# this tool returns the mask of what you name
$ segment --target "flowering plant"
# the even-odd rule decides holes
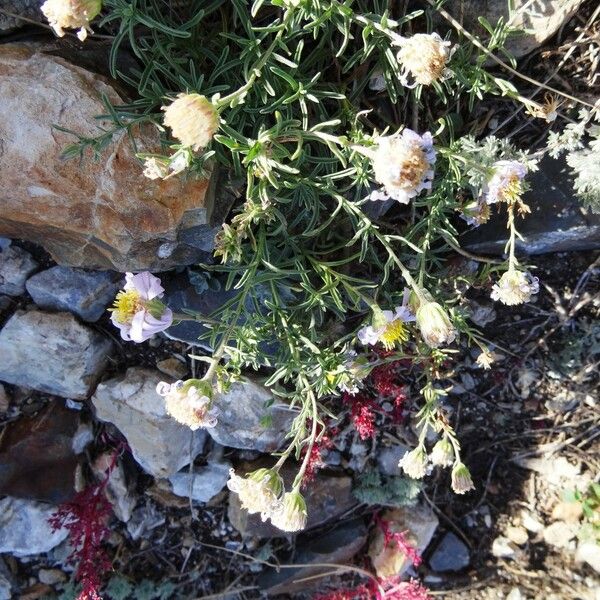
[[[249,368],[269,373],[265,384],[298,411],[285,447],[272,468],[243,477],[232,472],[229,488],[239,494],[244,507],[290,532],[304,527],[307,516],[301,489],[315,455],[313,449],[326,433],[324,415],[333,416],[342,393],[356,395],[367,375],[389,362],[408,362],[406,384],[418,398],[416,447],[400,461],[407,476],[422,479],[433,467],[450,467],[453,491],[464,494],[474,486],[443,402],[443,376],[458,343],[480,348],[480,366],[490,368],[494,356],[468,321],[465,296],[470,285],[485,289],[492,298],[510,306],[531,300],[540,286],[520,263],[516,253],[517,222],[530,211],[522,196],[539,157],[496,138],[474,139],[466,126],[459,129],[461,98],[469,111],[483,95],[503,96],[526,107],[532,117],[558,122],[499,75],[505,72],[518,79],[519,73],[495,54],[510,31],[499,23],[486,47],[432,0],[425,3],[426,9],[405,14],[385,0],[243,0],[175,3],[168,12],[151,0],[106,0],[100,25],[114,31],[111,71],[137,89],[138,97],[131,103],[110,108],[114,128],[83,144],[99,150],[115,134],[148,122],[160,129],[163,145],[161,153],[141,156],[140,177],[198,176],[222,168],[245,183],[239,204],[216,238],[215,255],[222,263],[205,269],[224,274],[235,296],[213,315],[195,315],[208,326],[207,340],[215,350],[201,384],[184,382],[159,387],[174,417],[192,426],[212,426],[219,399],[210,390],[223,386]],[[130,275],[114,306],[112,319],[125,338],[140,342],[169,326],[174,317],[160,299],[163,288],[148,274]],[[483,224],[494,210],[507,217],[506,263],[475,256],[484,265],[478,272],[461,274],[459,287],[444,262],[449,255],[460,252],[459,235],[463,227]],[[128,43],[142,67],[125,75],[117,68],[118,49]],[[295,479],[286,491],[278,471],[290,457],[303,457]],[[367,438],[374,428],[369,402],[362,402],[353,416]],[[445,32],[425,32],[435,13],[445,24]],[[570,104],[590,104],[540,83]],[[491,60],[501,72],[484,67]]]

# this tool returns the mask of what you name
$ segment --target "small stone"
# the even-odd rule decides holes
[[[179,472],[169,477],[172,487],[173,493],[182,497],[189,497],[191,491],[191,496],[194,501],[206,503],[216,496],[225,486],[229,477],[229,470],[232,466],[227,462],[218,462],[216,463],[210,463],[205,467],[200,468],[196,470],[191,474],[185,471]]]
[[[515,556],[516,548],[513,544],[506,536],[500,536],[493,540],[492,547],[492,553],[494,557],[501,558],[512,558]]]
[[[55,266],[31,277],[26,284],[26,288],[36,304],[41,308],[60,311],[68,311],[89,322],[95,322],[103,315],[107,307],[113,300],[120,286],[122,275],[108,271],[87,271],[82,269],[59,266]]]
[[[541,532],[544,528],[544,524],[540,522],[537,518],[527,511],[523,510],[521,513],[521,522],[524,528],[530,532],[535,534]]]
[[[586,541],[584,542],[580,542],[577,548],[575,558],[576,562],[585,562],[591,566],[596,572],[600,573],[600,545],[593,541]]]
[[[68,532],[64,527],[54,532],[47,521],[57,508],[51,505],[35,501],[6,497],[0,501],[0,553],[10,553],[17,557],[23,557],[48,552],[66,539]]]
[[[567,548],[571,545],[569,543],[575,536],[579,528],[577,524],[569,523],[562,521],[557,521],[546,527],[543,533],[543,537],[545,542],[550,545],[557,548]]]
[[[180,380],[184,379],[188,373],[188,367],[185,362],[183,362],[173,357],[172,357],[158,361],[156,364],[157,369],[163,373],[164,373],[176,380]]]
[[[113,423],[126,438],[135,459],[145,471],[157,477],[165,478],[175,473],[188,464],[203,450],[207,436],[204,430],[192,431],[171,418],[166,412],[163,398],[156,391],[157,384],[165,378],[160,373],[139,367],[132,367],[124,374],[104,382],[99,385],[92,399],[98,419]],[[190,454],[190,440],[193,435],[193,443]]]
[[[0,558],[0,600],[10,600],[13,598],[12,591],[14,583],[14,577],[10,570],[5,563],[1,556]]]
[[[395,444],[397,445],[381,448],[377,454],[377,466],[381,474],[385,475],[389,475],[393,477],[397,477],[403,474],[402,470],[398,465],[401,458],[411,449],[403,444]]]
[[[38,268],[38,263],[31,257],[30,253],[16,246],[10,246],[0,252],[0,293],[6,294],[10,296],[19,296],[25,292],[25,286],[28,276]]]
[[[258,579],[258,587],[270,596],[283,595],[290,598],[301,592],[305,593],[314,586],[322,585],[323,580],[314,576],[329,571],[331,567],[322,565],[341,564],[346,564],[356,555],[366,542],[367,532],[363,522],[357,519],[339,526],[332,530],[320,535],[314,539],[307,539],[296,547],[294,554],[294,562],[303,567],[276,570],[270,569],[261,574]]]
[[[269,390],[249,379],[233,383],[227,392],[216,396],[214,404],[218,411],[218,421],[216,426],[207,430],[208,434],[218,443],[225,446],[241,449],[254,450],[261,452],[273,452],[280,447],[291,427],[292,422],[297,413],[290,410],[287,406],[277,403],[267,408],[265,404],[274,398]]]
[[[135,481],[130,481],[129,482],[121,461],[117,461],[110,474],[105,490],[105,495],[111,504],[114,513],[120,521],[126,523],[130,520],[137,501],[137,496],[135,492]],[[106,452],[97,457],[92,466],[92,469],[98,481],[102,482],[106,480],[106,474],[114,459],[113,454],[109,452]]]
[[[142,538],[146,538],[149,532],[165,523],[165,515],[156,508],[153,503],[149,502],[145,505],[135,509],[131,518],[127,524],[127,529],[131,537],[134,541]]]
[[[38,573],[38,578],[41,583],[52,586],[67,580],[67,577],[65,573],[59,569],[41,569]]]
[[[448,531],[437,546],[429,560],[429,564],[432,569],[437,572],[454,572],[459,571],[470,565],[470,552],[466,545],[452,532]]]
[[[552,519],[556,521],[564,521],[568,523],[578,524],[583,514],[583,508],[579,502],[567,502],[561,501],[555,505],[552,511]]]
[[[471,299],[468,306],[468,313],[471,320],[479,327],[483,328],[496,319],[496,312],[494,306],[490,303],[480,303]]]
[[[108,361],[112,343],[98,332],[78,322],[74,316],[68,313],[48,313],[36,310],[26,311],[17,311],[9,320],[0,333],[0,380],[20,386],[26,386],[43,392],[82,400],[88,397]]]
[[[507,538],[516,544],[520,546],[526,544],[529,538],[528,537],[527,531],[524,527],[514,526],[510,526],[506,528],[505,533]]]
[[[0,252],[4,251],[5,250],[11,245],[12,241],[9,239],[4,237],[0,237]]]
[[[352,481],[350,477],[330,475],[320,471],[315,478],[303,492],[307,506],[308,517],[306,529],[310,529],[334,520],[357,504],[352,494]],[[267,522],[263,522],[258,514],[248,514],[241,506],[238,495],[230,492],[229,499],[228,517],[231,523],[240,533],[244,537],[254,537],[265,538],[282,537],[288,535]],[[285,463],[280,472],[288,490],[297,472],[298,466]],[[262,459],[253,463],[246,463],[235,468],[237,475],[242,475],[270,464]]]
[[[10,400],[7,392],[4,386],[0,382],[0,414],[8,411],[10,404]]]
[[[511,589],[511,590],[507,595],[505,600],[524,600],[524,598],[519,588],[517,587],[516,587]]]

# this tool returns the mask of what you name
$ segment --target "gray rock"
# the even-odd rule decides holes
[[[26,386],[40,391],[76,399],[86,399],[93,389],[106,364],[113,344],[99,333],[88,327],[79,323],[73,315],[66,313],[48,313],[36,310],[26,312],[18,310],[9,320],[0,333],[0,380],[20,386]]]
[[[377,457],[377,463],[379,472],[385,475],[392,476],[399,476],[403,475],[403,470],[398,466],[401,459],[410,449],[409,447],[401,444],[380,448]]]
[[[434,571],[441,572],[454,572],[466,568],[470,563],[470,552],[466,545],[452,532],[447,532],[437,546],[429,560],[429,565]]]
[[[13,302],[13,300],[8,296],[4,295],[0,295],[0,315],[1,315],[6,311],[7,311]]]
[[[297,546],[294,555],[294,562],[305,566],[296,568],[276,570],[272,569],[260,575],[258,581],[259,588],[271,595],[286,594],[290,597],[295,597],[295,593],[304,592],[314,586],[322,585],[323,579],[307,579],[332,569],[322,564],[344,564],[349,562],[365,544],[367,535],[366,528],[361,520],[355,519],[311,540],[306,540]]]
[[[12,596],[12,590],[14,582],[14,578],[11,572],[6,565],[1,556],[0,558],[0,600],[11,600]]]
[[[152,530],[164,524],[166,519],[165,514],[161,512],[149,501],[145,506],[141,506],[134,511],[132,516],[127,525],[127,529],[132,539],[137,540],[143,537]]]
[[[564,162],[546,158],[540,163],[540,170],[528,177],[532,189],[524,195],[524,199],[531,209],[531,214],[518,222],[517,226],[524,239],[517,239],[517,248],[522,252],[529,254],[541,254],[560,251],[589,250],[600,248],[600,215],[588,214],[574,195],[570,176]],[[507,240],[506,215],[493,211],[493,215],[488,223],[468,232],[463,236],[461,245],[476,253],[487,253],[502,254]]]
[[[193,432],[173,419],[166,413],[163,399],[156,392],[156,385],[165,378],[158,372],[133,366],[124,374],[99,384],[92,401],[99,419],[113,423],[126,438],[135,459],[145,471],[157,477],[165,478],[175,473],[188,464],[202,451],[207,437],[205,432],[201,430]],[[190,449],[190,442],[193,434],[193,442]]]
[[[67,577],[65,573],[59,569],[40,569],[38,573],[38,578],[41,583],[52,586],[62,582],[66,581]]]
[[[25,292],[25,284],[29,275],[37,269],[38,263],[31,256],[28,252],[16,246],[10,246],[0,252],[0,293],[6,294],[10,296],[19,296]]]
[[[25,25],[26,21],[17,18],[21,17],[39,22],[43,22],[43,16],[40,10],[41,0],[0,0],[0,8],[7,13],[0,12],[0,31],[10,30]]]
[[[272,394],[264,387],[247,378],[242,382],[237,382],[232,385],[228,392],[218,395],[215,400],[215,405],[219,412],[217,426],[207,430],[210,436],[220,445],[241,449],[255,450],[262,452],[271,452],[277,449],[281,445],[290,429],[292,422],[296,413],[284,406],[276,404],[266,409],[265,404],[273,398]]]
[[[114,298],[120,286],[122,275],[108,271],[88,271],[81,269],[60,266],[56,266],[36,274],[27,281],[26,288],[36,304],[41,308],[71,312],[86,321],[95,322],[100,318]]]
[[[0,237],[0,251],[3,251],[10,246],[12,242],[13,241],[8,238],[2,237]],[[0,0],[0,2],[1,4],[1,0]]]
[[[173,493],[182,497],[189,497],[191,492],[191,496],[194,501],[201,502],[208,502],[223,490],[229,477],[230,463],[224,462],[217,462],[215,463],[210,463],[205,467],[198,468],[191,474],[186,471],[176,473],[169,478],[172,488]]]
[[[54,532],[47,521],[57,508],[51,505],[35,501],[6,497],[0,501],[0,553],[10,553],[17,557],[21,557],[48,552],[67,538],[68,532],[64,527]]]

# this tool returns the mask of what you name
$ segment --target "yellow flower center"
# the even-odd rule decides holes
[[[120,323],[126,323],[130,322],[135,314],[144,307],[139,293],[135,290],[120,290],[115,299],[113,306],[110,310],[114,312],[116,320]]]
[[[404,323],[401,319],[395,319],[386,325],[385,329],[380,339],[387,350],[392,349],[397,342],[403,343],[409,339],[409,333]]]
[[[501,199],[509,203],[513,203],[519,200],[522,193],[522,189],[521,180],[517,175],[511,175],[506,186],[502,191],[500,195]]]

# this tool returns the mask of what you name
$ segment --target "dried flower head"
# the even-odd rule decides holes
[[[170,105],[161,107],[165,111],[164,124],[171,128],[173,136],[181,142],[184,146],[189,147],[196,151],[208,145],[219,126],[219,116],[215,107],[205,96],[194,93],[187,94],[181,93]]]
[[[466,221],[468,225],[475,227],[486,223],[490,219],[491,213],[490,206],[485,202],[483,198],[476,200],[474,200],[462,206],[460,216]]]
[[[491,369],[491,365],[494,363],[495,359],[493,353],[488,350],[483,350],[479,355],[476,360],[477,365],[485,370]]]
[[[373,157],[373,166],[375,178],[385,189],[385,195],[375,191],[370,198],[376,200],[390,197],[404,204],[408,203],[410,199],[416,196],[424,189],[431,189],[434,174],[433,165],[436,159],[436,155],[431,134],[427,132],[421,136],[406,127],[400,135],[379,137],[378,145]]]
[[[493,286],[491,294],[491,298],[507,305],[518,305],[529,301],[533,295],[537,294],[539,290],[539,285],[538,278],[532,276],[528,273],[512,268],[503,274],[498,283]]]
[[[112,313],[111,320],[115,326],[119,328],[121,336],[125,341],[143,342],[157,333],[166,329],[172,324],[173,318],[172,311],[163,304],[160,300],[164,292],[160,279],[147,272],[143,272],[138,274],[126,273],[126,282],[124,287],[116,296],[113,307],[108,310]]]
[[[196,379],[190,379],[186,381],[179,380],[174,383],[159,382],[156,389],[157,393],[165,398],[165,407],[168,414],[180,423],[189,427],[192,431],[202,428],[211,428],[217,425],[216,410],[211,408],[212,398],[212,390],[210,382]]]
[[[435,444],[431,452],[430,457],[431,462],[433,465],[445,467],[452,465],[454,458],[454,450],[452,444],[448,438],[445,436]]]
[[[403,38],[398,43],[400,47],[397,58],[401,65],[401,83],[408,87],[414,87],[418,84],[429,85],[436,81],[447,78],[451,72],[446,66],[452,54],[451,43],[442,39],[437,33],[430,34],[416,34],[408,38]],[[412,84],[408,79],[412,77]]]
[[[410,291],[406,288],[404,291],[403,301],[401,306],[396,307],[394,311],[386,310],[381,310],[377,307],[373,307],[373,313],[372,324],[361,328],[358,332],[358,338],[361,343],[365,345],[374,345],[381,342],[387,350],[391,350],[396,344],[406,342],[409,338],[409,332],[405,324],[415,321],[415,317],[410,309],[408,305]]]
[[[527,101],[526,104],[528,113],[534,117],[544,119],[545,121],[550,123],[555,121],[558,115],[557,111],[561,104],[557,97],[547,92],[544,97],[544,104],[539,104],[533,101]]]
[[[90,21],[94,19],[99,13],[102,7],[102,0],[46,0],[40,8],[58,37],[63,37],[65,33],[64,29],[79,29],[77,36],[81,41],[85,41],[88,32],[92,32],[89,26]]]
[[[147,157],[144,162],[144,168],[143,175],[148,178],[152,180],[159,179],[164,179],[168,176],[169,172],[169,166],[167,161],[154,157]]]
[[[475,488],[468,468],[461,462],[457,462],[453,468],[451,474],[451,487],[456,494],[463,494]]]
[[[493,174],[485,186],[483,196],[484,200],[487,204],[491,204],[499,202],[514,203],[519,201],[523,192],[523,181],[527,173],[527,167],[518,161],[510,160],[502,160],[495,162],[492,166],[493,170]]]
[[[436,348],[442,345],[449,344],[455,340],[457,333],[447,313],[437,302],[429,301],[421,304],[416,313],[416,322],[420,329],[423,338],[426,344],[432,348]]]
[[[262,468],[250,473],[244,477],[237,476],[232,468],[230,471],[230,478],[227,484],[228,488],[233,492],[238,494],[242,507],[251,514],[260,513],[263,521],[270,517],[273,512],[280,506],[279,497],[283,489],[283,483],[280,476],[275,470]]]
[[[425,449],[421,444],[411,451],[406,453],[399,462],[399,467],[403,469],[408,476],[413,479],[421,479],[427,474],[427,464],[428,458]]]
[[[282,501],[277,509],[271,515],[271,521],[273,525],[283,531],[290,532],[295,532],[303,530],[306,526],[307,518],[307,509],[305,500],[298,490],[294,490],[284,494]]]

